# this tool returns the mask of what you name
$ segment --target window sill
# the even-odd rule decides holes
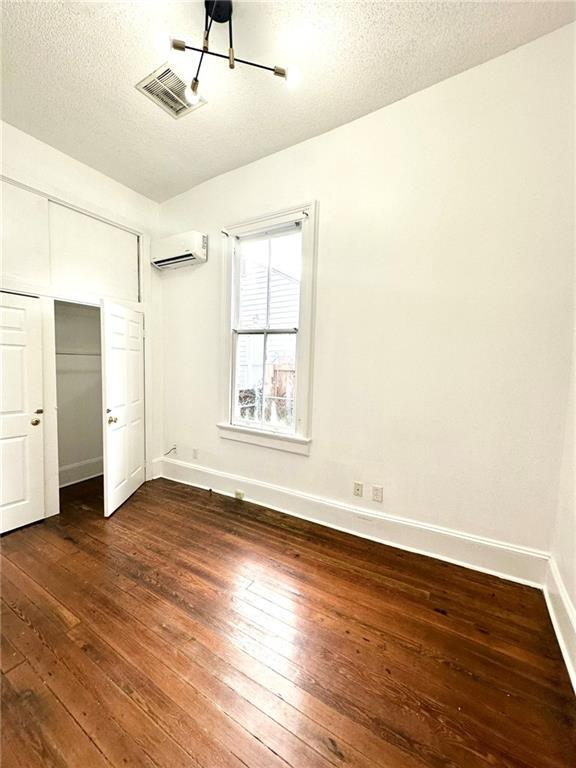
[[[226,439],[293,453],[301,455],[309,455],[311,439],[300,436],[277,433],[267,432],[229,424],[220,422],[217,426],[220,432],[220,437]]]

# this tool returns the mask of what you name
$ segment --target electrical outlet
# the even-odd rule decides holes
[[[356,497],[362,497],[363,495],[363,483],[356,481],[353,486],[353,495]]]
[[[245,494],[243,490],[237,489],[234,495],[236,499],[240,500],[244,500]]]
[[[198,450],[197,448],[193,448],[192,451],[192,456],[193,460],[197,460],[198,458]]]
[[[383,501],[383,487],[374,485],[372,488],[372,501],[380,503],[384,502]]]

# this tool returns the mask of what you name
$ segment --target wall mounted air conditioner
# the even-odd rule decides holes
[[[151,264],[158,269],[168,269],[206,262],[207,258],[208,235],[193,231],[183,233],[152,241],[151,246]]]

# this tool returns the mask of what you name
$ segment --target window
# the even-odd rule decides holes
[[[298,209],[232,228],[228,232],[231,273],[230,286],[229,340],[227,358],[229,387],[226,420],[220,425],[223,437],[306,453],[310,441],[308,433],[308,403],[309,399],[314,247],[314,206],[304,206]]]

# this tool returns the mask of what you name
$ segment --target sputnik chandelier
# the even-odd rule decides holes
[[[202,48],[187,45],[185,41],[172,38],[171,45],[174,50],[181,51],[193,51],[201,54],[199,60],[196,73],[190,85],[186,90],[186,99],[190,105],[198,104],[201,98],[199,92],[199,76],[204,57],[206,55],[228,60],[229,69],[234,69],[237,63],[246,65],[271,72],[276,76],[286,79],[288,74],[285,68],[278,66],[271,67],[236,57],[234,49],[233,38],[232,16],[233,10],[231,0],[205,0],[205,21]],[[212,25],[214,21],[221,24],[229,23],[229,46],[228,55],[209,50],[209,38]]]

